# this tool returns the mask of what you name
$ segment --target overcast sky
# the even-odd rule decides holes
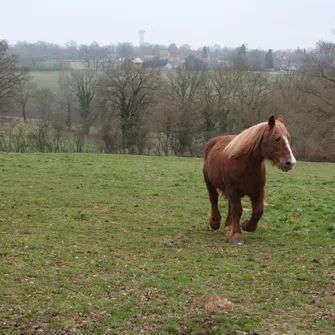
[[[10,0],[1,2],[0,39],[6,39],[12,44],[18,41],[36,42],[42,40],[63,45],[66,41],[75,40],[78,44],[96,41],[102,45],[126,41],[138,46],[139,42],[138,29],[146,30],[144,37],[145,42],[163,44],[167,45],[173,42],[179,46],[186,43],[196,48],[206,45],[215,45],[234,47],[246,43],[249,48],[276,49],[311,48],[319,40],[335,40],[331,30],[335,29],[335,0],[178,0],[65,0]]]

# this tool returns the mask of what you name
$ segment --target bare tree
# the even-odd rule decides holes
[[[237,86],[237,92],[235,101],[236,111],[236,115],[244,129],[249,127],[254,124],[262,121],[262,113],[268,106],[269,93],[271,92],[271,85],[266,73],[254,72],[236,69],[236,74],[238,79]]]
[[[18,119],[13,118],[11,121],[9,133],[8,135],[11,149],[15,151],[15,152],[19,152],[21,153],[26,152],[26,151],[28,147],[28,125],[25,123],[23,123]]]
[[[187,149],[193,156],[193,142],[198,129],[197,118],[199,107],[199,90],[204,77],[205,69],[201,66],[188,69],[184,67],[176,69],[176,72],[172,72],[168,74],[167,95],[171,105],[175,112],[174,116],[173,139],[172,143],[174,151],[176,155],[185,156]]]
[[[160,73],[159,69],[147,69],[140,65],[137,65],[130,62],[126,62],[120,66],[107,72],[104,79],[101,89],[102,94],[107,104],[118,111],[120,119],[121,130],[123,139],[123,150],[132,153],[136,153],[136,147],[139,154],[143,153],[144,148],[143,144],[148,132],[147,126],[143,121],[147,114],[148,107],[157,100],[155,96],[159,86],[160,80]]]
[[[55,102],[55,97],[53,93],[50,89],[40,89],[36,91],[34,102],[35,100],[35,107],[38,118],[31,126],[29,138],[36,149],[40,152],[45,152],[50,147],[49,142],[49,138],[51,127],[52,121],[51,121],[55,114],[56,105]]]
[[[8,43],[4,40],[0,40],[0,110],[4,108],[5,104],[9,101],[9,99],[13,97],[14,91],[15,86],[19,83],[23,75],[23,72],[17,70],[18,61],[18,57],[14,55],[8,54]]]
[[[97,116],[94,109],[94,104],[97,93],[98,84],[95,71],[85,70],[79,71],[72,71],[72,86],[76,96],[79,108],[78,109],[79,114],[82,124],[82,131],[84,135],[89,135],[90,128]]]
[[[174,110],[171,106],[169,100],[165,97],[160,97],[158,104],[151,106],[150,111],[150,122],[152,130],[155,131],[157,137],[158,143],[157,150],[159,155],[162,155],[161,149],[167,157],[170,153],[171,147],[171,142],[173,134],[173,130],[174,124],[176,119]]]
[[[67,57],[67,59],[74,60],[78,59],[79,54],[78,47],[78,46],[76,42],[77,41],[71,40],[65,43],[65,50],[64,50]]]
[[[96,123],[99,135],[103,143],[102,151],[106,153],[117,153],[121,145],[121,138],[119,120],[117,116],[118,111],[112,106],[108,105],[105,100],[101,99],[101,102],[99,106],[99,115]]]
[[[331,131],[335,126],[335,47],[335,43],[319,42],[314,53],[306,57],[305,67],[298,79],[296,86],[299,90],[310,96],[310,101],[314,103],[320,117],[319,122],[328,122]]]
[[[59,115],[56,115],[52,123],[51,124],[51,132],[53,144],[53,148],[55,152],[60,152],[64,151],[65,145],[65,141],[64,132],[66,125],[62,116],[63,115],[57,114]]]
[[[32,82],[32,76],[23,76],[25,77],[21,77],[21,79],[17,84],[14,91],[13,92],[13,98],[20,107],[21,109],[22,116],[25,122],[27,121],[27,109],[28,105],[32,100],[34,97],[35,92],[36,94],[36,88],[37,88],[36,84]]]
[[[106,47],[102,47],[95,41],[90,44],[89,49],[89,57],[92,63],[92,69],[96,71],[97,71],[104,68],[104,64],[107,58],[108,54],[108,50]]]
[[[266,68],[266,64],[265,60],[266,52],[263,50],[255,49],[253,50],[249,50],[248,53],[248,65],[252,71],[264,71]]]
[[[298,131],[303,134],[306,141],[304,145],[300,144],[300,149],[309,159],[320,160],[335,160],[335,152],[333,144],[335,140],[335,57],[335,43],[327,42],[319,42],[313,52],[306,56],[303,70],[294,76],[294,85],[296,90],[295,94],[291,99],[295,98],[296,106],[299,105],[295,112],[299,118],[299,127]],[[291,89],[291,96],[293,92]]]
[[[85,60],[87,69],[89,70],[90,68],[90,61],[89,50],[89,46],[85,44],[83,44],[79,46],[79,57],[83,60]]]
[[[229,116],[231,112],[233,101],[237,97],[238,85],[240,84],[238,72],[231,68],[222,67],[217,69],[214,71],[206,72],[201,87],[200,85],[201,108],[200,112],[201,120],[201,130],[203,133],[203,139],[205,142],[210,138],[218,134],[224,134],[230,131],[229,122]]]
[[[62,71],[59,76],[58,89],[58,96],[59,100],[58,100],[60,112],[65,114],[66,124],[69,131],[72,125],[74,115],[75,104],[75,100],[74,91],[72,86],[72,82],[71,73],[67,71]]]
[[[87,70],[92,70],[97,71],[104,68],[104,62],[106,61],[109,51],[107,47],[102,47],[95,41],[93,41],[90,45],[86,45],[84,44],[80,45],[79,50],[79,55],[81,59],[85,60],[86,64]]]
[[[121,56],[124,61],[125,61],[129,60],[131,56],[132,56],[134,52],[133,47],[134,46],[130,43],[123,42],[118,44],[116,49],[117,53]]]
[[[54,92],[47,88],[46,88],[35,90],[34,99],[35,116],[41,119],[51,120],[53,115],[54,115],[56,108],[56,102]]]

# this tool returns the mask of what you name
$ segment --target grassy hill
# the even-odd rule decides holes
[[[239,246],[230,244],[222,231],[212,231],[207,228],[209,204],[201,173],[202,160],[171,157],[156,157],[90,154],[25,154],[1,153],[1,159],[0,292],[0,334],[291,334],[333,334],[335,330],[334,290],[335,274],[334,268],[335,236],[334,186],[335,164],[298,163],[292,172],[286,174],[269,166],[265,213],[256,233],[245,234],[245,245]],[[244,218],[251,213],[247,199],[244,203]]]

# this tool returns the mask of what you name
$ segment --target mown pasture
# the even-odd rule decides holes
[[[40,89],[47,88],[53,91],[56,91],[58,87],[59,83],[59,77],[61,72],[59,71],[33,71],[29,73],[33,77],[32,81],[36,83],[38,88]],[[272,82],[274,80],[279,76],[284,74],[286,73],[278,72],[269,72],[268,74],[269,78]],[[78,70],[82,69],[81,64],[77,65],[78,62],[73,62],[73,66],[72,64],[73,69]],[[163,78],[167,76],[167,71],[163,71]]]
[[[27,154],[1,153],[0,252],[0,334],[188,334],[192,335],[209,334],[335,334],[335,211],[334,207],[335,183],[335,164],[298,162],[293,171],[285,174],[269,165],[265,212],[257,232],[244,235],[245,245],[231,245],[222,230],[214,231],[207,228],[209,204],[201,172],[202,160],[197,158],[158,157],[91,154]],[[244,217],[251,214],[247,198],[244,202]]]
[[[28,74],[33,77],[32,78],[32,82],[36,83],[38,89],[44,89],[46,88],[52,90],[50,91],[55,91],[58,89],[59,83],[59,77],[61,72],[59,71],[33,71]]]

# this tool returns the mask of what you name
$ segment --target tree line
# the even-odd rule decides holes
[[[185,44],[177,46],[174,42],[167,46],[146,43],[140,46],[134,46],[130,43],[124,42],[116,44],[102,45],[95,41],[89,44],[82,44],[78,45],[75,41],[69,41],[63,46],[43,41],[39,41],[35,43],[21,42],[9,46],[9,51],[13,54],[20,56],[20,66],[34,71],[53,70],[61,70],[69,66],[67,62],[74,61],[80,61],[84,63],[87,68],[94,70],[104,68],[115,61],[118,57],[124,59],[131,59],[137,57],[154,57],[155,60],[148,59],[149,63],[161,63],[163,66],[167,59],[174,60],[184,60],[187,56],[192,55],[210,62],[214,63],[222,61],[233,61],[239,60],[246,63],[251,70],[260,71],[275,68],[274,58],[277,57],[285,59],[287,66],[300,63],[306,51],[301,49],[291,50],[272,50],[248,49],[246,45],[235,47],[222,47],[217,44],[210,47],[206,46],[196,49],[192,49],[189,45]],[[51,65],[50,61],[57,62]]]
[[[18,57],[8,53],[8,44],[3,40],[0,45],[0,107],[2,115],[1,123],[0,150],[55,152],[91,152],[193,156],[200,156],[204,145],[211,137],[222,134],[237,133],[254,124],[267,119],[270,114],[283,114],[293,138],[293,147],[297,156],[301,159],[323,161],[335,161],[334,138],[335,116],[335,43],[319,42],[315,49],[305,54],[303,66],[300,71],[284,74],[274,74],[252,71],[244,61],[244,50],[239,54],[240,58],[231,66],[218,67],[211,71],[197,60],[168,72],[157,67],[148,67],[125,60],[120,65],[101,72],[91,69],[77,71],[69,70],[60,72],[58,91],[37,88],[28,72],[17,72]]]

